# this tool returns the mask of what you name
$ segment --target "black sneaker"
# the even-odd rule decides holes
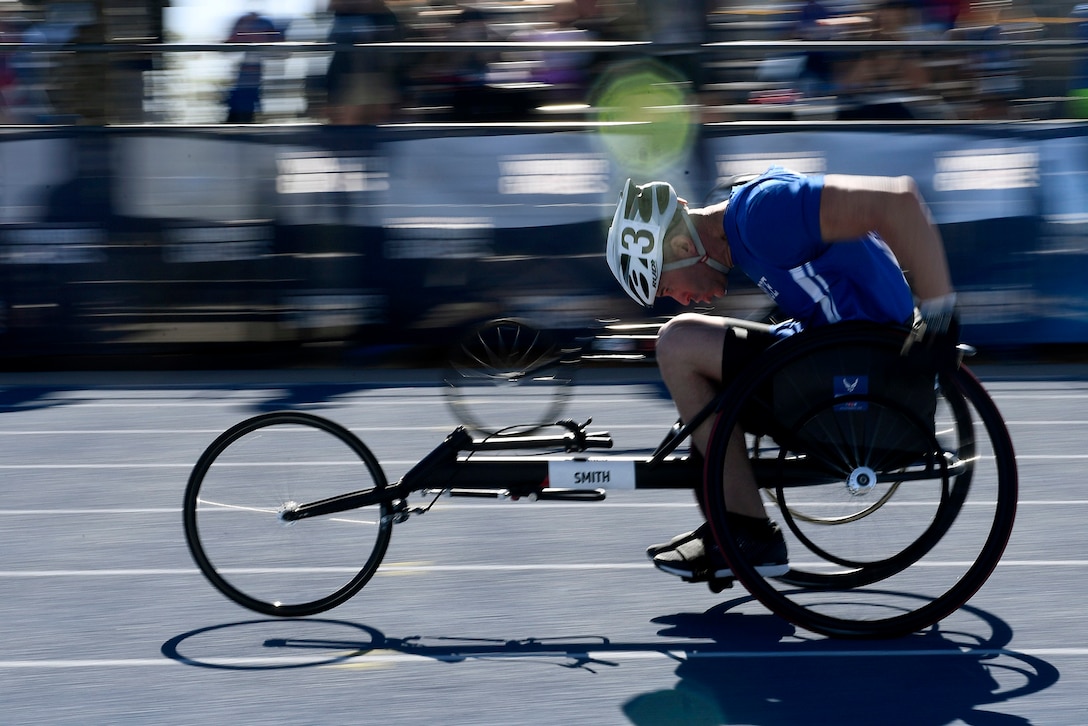
[[[669,542],[651,545],[646,550],[647,556],[652,560],[658,555],[674,549],[690,541],[710,536],[709,525],[705,523],[695,530],[686,532],[673,537]]]
[[[712,543],[707,547],[702,538],[694,538],[652,558],[654,565],[664,572],[678,576],[687,581],[698,582],[729,578],[733,574],[716,544]],[[754,564],[757,572],[764,577],[778,577],[786,574],[789,570],[787,549],[782,530],[773,523],[769,534],[765,539],[738,535],[738,543],[745,557]]]

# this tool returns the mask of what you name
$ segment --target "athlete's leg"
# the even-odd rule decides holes
[[[658,338],[656,357],[662,377],[673,399],[682,421],[689,420],[710,402],[723,385],[723,370],[738,372],[751,356],[750,347],[743,342],[751,330],[767,332],[767,326],[732,319],[693,314],[683,314],[671,320],[661,330]],[[724,481],[726,505],[733,513],[766,519],[766,511],[747,458],[742,432],[738,429],[733,432],[734,444],[728,447]],[[705,453],[714,419],[707,419],[692,433],[693,444],[700,453]],[[744,360],[726,360],[731,356]]]

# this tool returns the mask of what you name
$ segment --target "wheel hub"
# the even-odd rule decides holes
[[[294,501],[286,501],[281,507],[278,514],[278,518],[281,524],[286,526],[290,526],[294,524],[295,520],[289,517],[287,513],[292,513],[298,510],[299,504]]]
[[[877,476],[874,470],[869,467],[861,466],[853,470],[847,480],[846,485],[848,490],[852,495],[857,496],[864,495],[870,492],[875,486],[877,482]]]

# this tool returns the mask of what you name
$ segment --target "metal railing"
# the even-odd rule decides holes
[[[398,57],[400,89],[395,111],[381,121],[392,122],[502,120],[506,121],[593,120],[595,78],[610,65],[639,58],[667,59],[685,54],[699,57],[705,80],[692,102],[704,108],[704,120],[804,120],[831,117],[841,108],[842,89],[825,88],[815,92],[801,87],[796,65],[813,53],[831,57],[907,53],[936,69],[933,82],[922,94],[941,102],[942,111],[927,118],[955,118],[977,92],[986,71],[969,68],[971,59],[1000,56],[1016,86],[1004,90],[1003,105],[1013,118],[1040,119],[1079,116],[1084,99],[1077,93],[1088,81],[1077,76],[1088,55],[1088,40],[1036,36],[992,40],[738,40],[689,45],[662,45],[645,41],[471,42],[413,41],[346,45],[327,42],[219,43],[142,43],[56,44],[0,43],[0,58],[34,63],[28,87],[8,87],[0,104],[0,124],[220,123],[241,61],[261,65],[262,106],[253,119],[261,123],[319,123],[328,121],[321,85],[331,56],[345,52]],[[489,57],[490,73],[480,88],[511,107],[494,112],[495,119],[475,119],[470,111],[452,109],[451,95],[460,89],[436,60],[469,51]],[[580,82],[563,85],[537,81],[532,69],[548,54],[576,54],[594,61],[582,69]],[[775,58],[796,71],[773,72]],[[823,100],[824,117],[813,99]]]

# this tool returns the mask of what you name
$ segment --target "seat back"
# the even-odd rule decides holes
[[[880,346],[848,342],[839,345],[819,349],[783,367],[773,378],[772,405],[777,441],[800,452],[853,457],[852,464],[887,470],[905,466],[931,454],[937,396],[934,375],[920,370],[903,359],[896,351]]]

